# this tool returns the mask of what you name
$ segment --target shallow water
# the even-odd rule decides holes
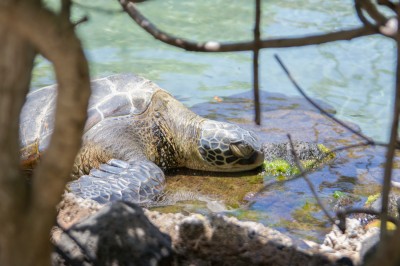
[[[289,97],[273,93],[261,92],[262,100],[262,118],[268,122],[262,127],[258,127],[251,123],[253,106],[248,99],[252,93],[248,92],[225,98],[220,102],[197,104],[192,109],[206,117],[215,119],[215,110],[219,110],[223,115],[216,117],[217,120],[235,122],[244,127],[255,131],[263,143],[273,143],[288,142],[287,136],[288,132],[294,141],[301,141],[321,143],[332,149],[362,142],[360,138],[324,116],[314,111],[305,100],[299,97]],[[278,229],[294,237],[301,237],[317,241],[322,241],[325,233],[329,230],[331,226],[316,203],[309,188],[303,179],[288,181],[289,177],[285,178],[263,174],[264,190],[253,197],[247,197],[261,188],[260,183],[243,181],[247,186],[240,184],[241,189],[230,189],[240,181],[232,180],[226,184],[225,190],[218,194],[209,184],[207,178],[203,179],[208,185],[200,185],[197,176],[194,188],[187,186],[183,189],[203,193],[207,191],[213,195],[217,194],[226,201],[232,202],[232,198],[238,195],[243,195],[250,201],[240,201],[241,208],[237,209],[228,205],[226,214],[260,222]],[[346,207],[351,206],[362,207],[369,196],[379,192],[383,168],[385,149],[378,147],[361,147],[337,153],[336,157],[308,176],[328,211],[334,216],[338,206]],[[344,206],[334,195],[339,192],[343,194],[340,200],[349,199],[348,203]],[[400,169],[394,168],[394,180],[400,180]],[[243,174],[241,178],[257,178],[252,174]],[[360,129],[356,124],[347,123],[355,130]],[[188,178],[184,173],[173,178]],[[330,106],[320,104],[328,110],[333,110]],[[220,182],[214,181],[214,186],[220,186]],[[205,208],[197,208],[200,212],[205,212]],[[238,110],[240,110],[240,119],[238,119]],[[396,158],[397,166],[400,158]]]
[[[215,54],[192,53],[168,46],[155,40],[137,26],[124,14],[105,14],[76,7],[73,15],[76,20],[87,14],[90,21],[79,26],[77,30],[83,41],[93,77],[101,77],[116,73],[135,72],[152,80],[203,115],[216,119],[234,121],[248,125],[252,125],[251,94],[247,94],[245,100],[228,100],[227,96],[248,91],[251,87],[251,52]],[[296,79],[311,96],[327,103],[336,110],[336,116],[359,125],[365,134],[377,140],[387,140],[393,87],[394,54],[392,41],[378,36],[360,38],[350,42],[344,41],[325,45],[297,48],[262,50],[261,55],[261,89],[270,92],[279,92],[288,95],[298,95],[273,58],[273,53],[278,53],[287,65]],[[216,0],[192,1],[164,0],[145,3],[139,6],[143,13],[164,30],[175,35],[201,41],[209,40],[230,41],[248,40],[252,37],[253,1],[228,1]],[[347,0],[325,1],[306,0],[302,1],[263,1],[262,36],[267,37],[302,35],[360,25],[352,8],[352,1]],[[320,239],[326,222],[302,180],[275,185],[259,197],[251,209],[256,211],[255,219],[301,236],[306,235]],[[380,180],[381,165],[383,161],[382,150],[367,149],[342,155],[331,165],[312,175],[312,179],[318,190],[329,201],[333,192],[337,190],[345,191],[360,196],[360,205],[367,194],[377,191],[376,183]],[[33,87],[39,87],[54,83],[54,76],[47,61],[39,57],[34,74]],[[260,132],[261,138],[279,141],[285,137],[285,132],[277,130],[272,134],[266,134],[266,130],[272,121],[279,122],[294,118],[297,122],[300,118],[288,113],[286,118],[274,116],[263,115],[264,130],[253,126],[249,126]],[[95,5],[115,10],[119,8],[118,1],[98,0]],[[317,135],[305,136],[310,140],[329,144],[329,138],[323,136],[329,132],[325,131]],[[331,138],[331,145],[336,146],[339,142],[332,141],[337,136],[343,143],[348,134],[338,129],[336,135]],[[265,108],[272,110],[283,107],[278,104],[271,106],[269,102],[265,102]],[[215,95],[224,100],[225,109],[214,100]],[[298,105],[282,97],[282,105]],[[298,128],[285,128],[294,134],[299,132]],[[292,229],[289,225],[298,224],[300,229]],[[313,233],[307,225],[318,227]],[[210,104],[194,106],[204,102]],[[238,211],[238,215],[243,215],[243,211]],[[269,177],[264,177],[266,183]]]

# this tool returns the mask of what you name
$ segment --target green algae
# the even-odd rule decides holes
[[[325,156],[326,157],[322,160],[325,161],[329,161],[335,158],[336,156],[336,154],[330,149],[324,145],[322,144],[317,144],[318,148]]]
[[[300,174],[299,168],[282,159],[277,159],[272,161],[265,161],[262,167],[263,171],[260,175],[255,172],[227,173],[208,173],[204,172],[200,173],[192,170],[185,169],[181,169],[167,174],[167,186],[168,193],[185,193],[192,194],[195,202],[183,201],[170,206],[156,208],[156,210],[163,212],[207,212],[207,205],[200,201],[199,196],[205,196],[223,202],[230,214],[240,219],[246,220],[259,221],[267,218],[263,216],[263,212],[248,210],[241,210],[240,207],[244,205],[254,194],[264,187],[264,180],[266,176],[274,176],[277,180],[282,181],[286,180],[290,176]],[[308,221],[312,224],[317,224],[322,223],[311,214],[317,211],[311,203],[307,203],[300,209],[292,214],[298,217],[296,227],[302,226],[304,220]],[[322,157],[318,154],[318,158],[312,158],[300,161],[302,168],[307,169],[313,168],[335,157],[334,155],[324,156],[322,160],[317,159]],[[330,154],[330,150],[323,145],[318,145],[319,151]]]
[[[302,238],[314,241],[318,240],[312,235],[316,228],[326,228],[329,222],[323,217],[319,218],[315,216],[321,211],[319,205],[311,199],[305,201],[302,206],[295,209],[291,212],[291,219],[285,219],[281,218],[278,222],[274,224],[270,224],[270,226],[284,228],[289,231],[296,232],[297,235],[301,232],[308,231],[302,234]],[[328,227],[325,231],[329,231]]]
[[[366,206],[370,206],[373,203],[380,197],[381,193],[376,193],[378,194],[374,194],[369,196],[368,197],[365,203]]]
[[[285,177],[290,176],[297,175],[301,173],[300,169],[295,165],[290,164],[289,162],[283,159],[279,158],[271,161],[265,160],[262,167],[267,175],[276,176],[278,181],[282,181],[286,179]],[[300,164],[302,169],[307,170],[314,169],[323,164],[332,160],[337,156],[328,148],[322,144],[318,144],[317,146],[321,154],[320,158],[311,158],[304,160],[300,160]]]
[[[268,215],[266,212],[262,212],[255,210],[239,209],[234,212],[230,213],[226,213],[226,215],[235,217],[240,220],[252,221],[257,222],[263,221],[267,219],[268,219]]]
[[[297,172],[299,172],[297,168],[298,167],[292,167],[289,162],[286,161],[282,159],[276,159],[278,160],[270,161],[264,161],[263,166],[264,171],[268,174],[270,175],[277,176],[286,176],[293,175]]]
[[[344,193],[340,191],[334,191],[333,196],[335,199],[339,199],[345,197],[345,193]]]

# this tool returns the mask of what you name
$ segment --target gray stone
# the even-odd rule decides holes
[[[58,249],[58,255],[54,255],[54,264],[79,265],[161,265],[169,262],[170,257],[172,253],[170,237],[160,232],[148,219],[144,214],[142,209],[134,204],[121,202],[117,202],[106,206],[101,209],[94,215],[77,223],[60,235],[59,239],[55,243]]]
[[[286,161],[293,166],[296,165],[295,159],[292,152],[291,146],[289,142],[285,142],[283,143],[264,143],[262,147],[265,157],[265,161],[272,161],[278,159],[282,159]],[[324,158],[324,153],[318,148],[318,144],[309,142],[301,141],[294,141],[293,146],[295,153],[299,160],[320,160]]]

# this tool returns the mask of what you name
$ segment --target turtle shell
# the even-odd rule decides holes
[[[132,74],[119,74],[95,80],[91,82],[92,94],[89,102],[88,111],[88,117],[85,126],[85,132],[107,117],[132,116],[140,114],[146,110],[150,103],[153,95],[157,90],[162,90],[156,84],[142,77]],[[20,116],[20,143],[22,150],[22,160],[32,157],[32,153],[43,151],[48,145],[53,130],[57,91],[57,86],[53,85],[34,90],[28,94]]]

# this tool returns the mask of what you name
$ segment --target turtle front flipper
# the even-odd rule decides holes
[[[165,185],[165,179],[163,171],[155,164],[146,160],[133,161],[129,162],[115,159],[111,159],[107,164],[101,164],[98,169],[92,169],[89,174],[83,176],[69,184],[69,190],[76,195],[83,198],[90,198],[100,203],[105,203],[111,201],[123,200],[133,202],[139,204],[144,204],[149,202],[163,190]]]

